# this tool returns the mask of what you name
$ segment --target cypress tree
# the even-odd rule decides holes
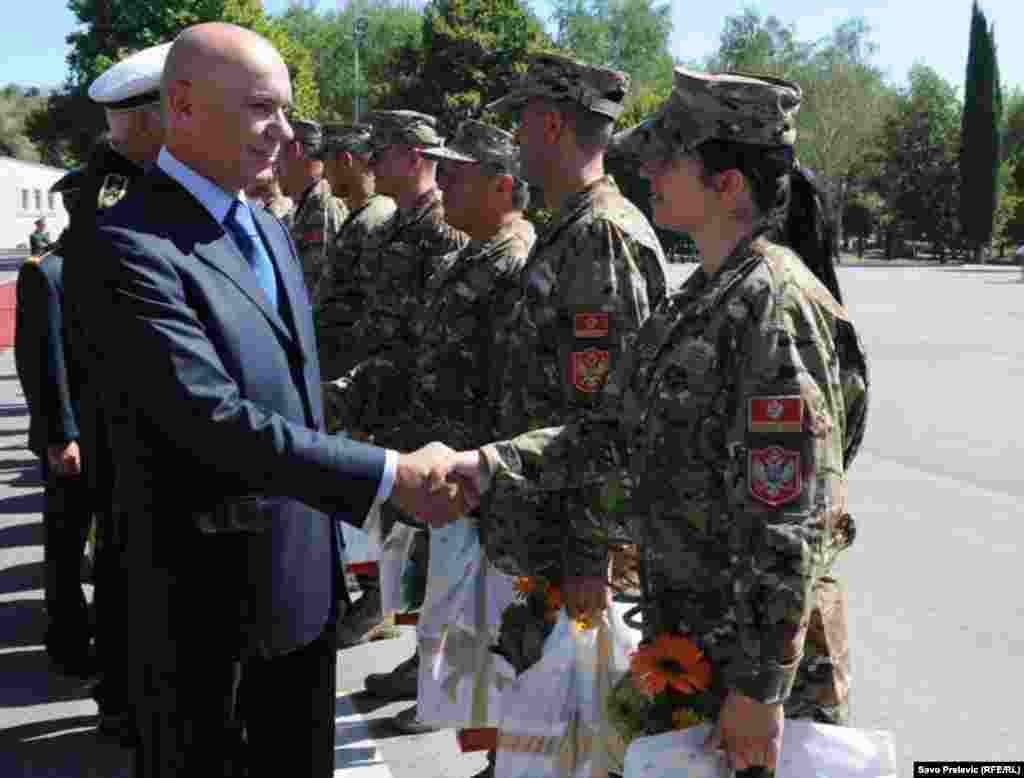
[[[1001,99],[993,31],[988,25],[984,14],[975,1],[973,7],[965,85],[960,164],[961,184],[960,219],[964,240],[973,248],[977,259],[982,259],[984,247],[991,241],[997,198],[997,180],[999,165],[999,130]]]

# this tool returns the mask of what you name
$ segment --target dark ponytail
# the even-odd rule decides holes
[[[753,234],[784,245],[794,251],[841,304],[842,296],[834,264],[834,236],[826,198],[818,186],[813,174],[796,161],[791,146],[770,147],[710,139],[696,148],[704,170],[705,183],[709,183],[711,175],[735,168],[747,179],[759,217]]]

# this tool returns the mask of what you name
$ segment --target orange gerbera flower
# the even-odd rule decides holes
[[[697,646],[685,638],[677,635],[659,634],[652,643],[642,646],[632,655],[631,669],[639,687],[649,698],[670,687],[684,694],[699,692],[707,689],[711,681],[711,665]]]
[[[521,576],[516,578],[514,585],[514,591],[520,594],[527,595],[531,594],[536,589],[536,579],[526,576]]]

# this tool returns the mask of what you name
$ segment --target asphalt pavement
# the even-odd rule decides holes
[[[1024,397],[1024,346],[1019,335],[1024,314],[1024,291],[1019,268],[853,268],[840,270],[846,301],[864,337],[871,358],[873,402],[865,445],[850,474],[851,510],[857,522],[857,544],[842,556],[839,575],[848,590],[852,653],[854,725],[893,730],[903,775],[909,775],[912,760],[1024,760],[1021,707],[1024,648],[1024,606],[1015,600],[1022,586],[1016,556],[1024,546],[1024,482],[1019,475],[1024,452],[1019,398]],[[28,420],[10,351],[0,352],[0,775],[4,778],[127,776],[128,753],[94,738],[95,707],[80,685],[51,673],[40,644],[46,620],[42,605],[40,491],[35,460],[24,447]],[[409,703],[381,704],[361,692],[366,673],[390,669],[413,651],[413,632],[408,628],[402,638],[339,652],[336,775],[378,778],[465,778],[484,766],[483,755],[460,755],[452,731],[417,737],[395,735],[386,720]],[[672,267],[678,283],[694,266]]]

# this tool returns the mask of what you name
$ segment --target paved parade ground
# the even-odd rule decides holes
[[[851,511],[857,523],[856,545],[841,558],[840,575],[850,598],[854,724],[894,731],[902,775],[909,775],[912,760],[1024,760],[1024,679],[1024,619],[1019,552],[1024,542],[1024,449],[1021,405],[1024,394],[1024,289],[1018,268],[911,268],[843,267],[841,278],[849,307],[864,336],[871,359],[873,403],[865,445],[850,474]],[[112,745],[98,744],[92,731],[95,709],[78,684],[50,674],[43,649],[41,498],[35,459],[24,447],[28,420],[10,349],[0,352],[0,774],[1,778],[127,776],[128,754]],[[360,693],[366,673],[389,669],[410,654],[414,640],[410,629],[402,639],[376,643],[339,653],[337,774],[366,778],[464,778],[484,766],[483,755],[460,756],[452,731],[417,737],[395,736],[384,720],[410,703],[380,704]],[[674,266],[679,281],[693,266]]]

